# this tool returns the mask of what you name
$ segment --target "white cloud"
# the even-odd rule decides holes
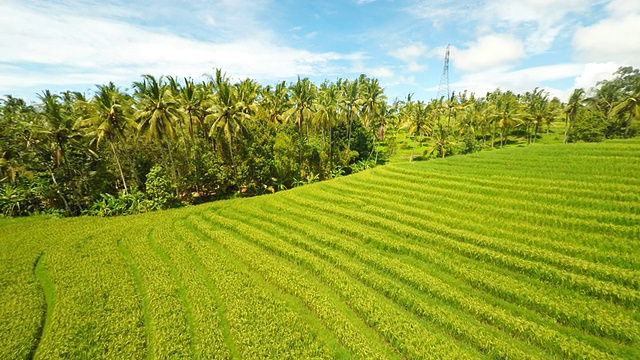
[[[393,57],[406,62],[410,62],[415,61],[422,56],[426,54],[428,49],[426,45],[422,43],[416,43],[409,45],[396,49],[388,53]]]
[[[613,0],[605,6],[606,11],[610,13],[612,17],[622,17],[635,14],[636,15],[640,13],[640,3],[636,0]]]
[[[582,88],[586,90],[596,85],[596,83],[602,80],[614,78],[613,74],[622,65],[614,62],[609,62],[605,63],[589,63],[585,64],[582,73],[576,77],[574,84],[574,88]]]
[[[385,67],[377,67],[379,68],[372,69],[369,71],[369,75],[376,78],[386,78],[393,77],[394,75],[393,71]]]
[[[490,0],[485,3],[484,10],[479,14],[484,17],[490,16],[490,18],[508,22],[512,24],[519,24],[528,22],[543,23],[556,23],[570,13],[587,11],[597,0],[564,0],[560,2],[555,0],[523,0],[506,2],[499,0]]]
[[[2,91],[11,91],[17,88],[66,84],[100,83],[109,80],[134,80],[144,73],[198,77],[216,67],[223,68],[232,76],[272,79],[292,77],[296,75],[321,75],[327,73],[334,73],[340,62],[363,58],[361,54],[316,53],[275,44],[262,38],[248,37],[222,42],[208,42],[175,35],[162,30],[153,30],[119,21],[112,18],[94,17],[69,13],[63,5],[55,9],[24,6],[9,2],[0,4],[0,31],[3,35],[0,44],[0,63],[12,64],[23,69],[1,76],[0,81]]]
[[[518,33],[524,40],[525,49],[528,54],[540,54],[549,50],[558,36],[568,27],[573,25],[573,20],[569,15],[588,12],[592,6],[600,0],[566,0],[562,1],[548,0],[526,0],[506,2],[498,0],[489,0],[482,11],[478,12],[480,16],[479,21],[492,24],[491,28],[502,28],[511,33]]]
[[[466,49],[462,49],[452,46],[451,51],[451,58],[455,63],[456,67],[464,71],[478,71],[505,65],[522,58],[525,57],[524,47],[521,41],[513,35],[505,34],[492,34],[480,37],[475,43],[469,43]]]
[[[532,90],[536,87],[540,87],[544,88],[553,96],[557,96],[562,100],[566,100],[564,96],[568,96],[570,89],[557,89],[540,85],[545,82],[573,78],[580,75],[584,72],[584,65],[568,63],[566,64],[561,64],[533,67],[512,71],[505,68],[495,68],[488,70],[462,76],[462,78],[451,85],[451,88],[457,91],[461,91],[466,90],[481,95],[499,88],[503,90],[509,90],[519,93]]]
[[[406,77],[402,75],[393,78],[389,78],[381,80],[381,84],[386,88],[384,89],[393,88],[397,88],[402,87],[405,95],[406,95],[407,87],[415,87],[416,83],[416,78],[412,75]]]
[[[407,70],[410,72],[415,72],[424,71],[429,67],[426,65],[419,64],[416,62],[409,62],[407,66]]]
[[[399,84],[403,84],[412,85],[416,83],[416,80],[414,76],[409,76],[407,77],[401,76],[398,77],[398,82]]]
[[[531,55],[542,54],[551,48],[559,35],[566,29],[574,26],[575,20],[571,15],[589,12],[594,5],[603,0],[522,0],[514,1],[494,0],[472,1],[436,0],[415,0],[411,6],[406,9],[410,14],[417,18],[430,20],[436,29],[455,22],[460,28],[473,29],[480,36],[497,32],[508,33],[521,38],[526,52]],[[635,0],[617,0],[615,1],[629,2]]]
[[[418,1],[415,1],[404,10],[417,18],[429,20],[435,28],[439,28],[448,22],[452,19],[463,19],[468,21],[469,17],[465,15],[470,12],[472,6],[464,2],[453,0],[422,0]]]
[[[615,15],[598,22],[590,26],[578,28],[574,35],[572,44],[576,51],[578,58],[589,61],[615,61],[627,63],[637,66],[640,62],[640,15],[632,14],[621,18]]]
[[[415,72],[422,71],[426,70],[427,66],[419,63],[418,60],[425,57],[428,53],[428,47],[423,43],[420,42],[412,44],[394,50],[389,52],[388,54],[393,57],[406,63],[408,72]]]
[[[532,90],[536,87],[540,87],[549,92],[552,97],[556,96],[562,101],[566,101],[574,88],[581,88],[588,89],[594,87],[598,81],[613,78],[613,73],[622,65],[612,62],[605,63],[589,63],[585,64],[575,63],[569,63],[532,67],[511,71],[507,69],[494,69],[465,75],[458,81],[450,85],[456,91],[466,90],[481,95],[499,88],[520,93]],[[573,85],[563,88],[551,87],[542,84],[562,80],[573,80]]]

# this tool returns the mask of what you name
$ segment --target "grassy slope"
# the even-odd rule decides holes
[[[393,164],[350,176],[263,197],[225,201],[171,211],[122,218],[18,219],[0,220],[0,358],[53,357],[165,358],[174,357],[414,358],[442,356],[452,358],[504,357],[519,358],[590,357],[640,358],[640,140],[627,140],[597,144],[535,145],[423,162]]]
[[[398,131],[395,141],[397,145],[394,153],[388,161],[394,163],[416,160],[423,160],[427,159],[433,150],[435,145],[433,138],[427,137],[410,137],[404,128]],[[564,137],[565,125],[563,121],[554,121],[548,129],[545,124],[540,130],[537,138],[534,143],[541,144],[558,144],[563,143]],[[516,147],[527,146],[527,141],[525,136],[522,134],[518,136],[508,135],[504,148],[518,146]],[[500,148],[499,136],[496,136],[494,145],[496,149]],[[490,138],[487,138],[484,151],[490,150]],[[431,157],[438,157],[433,155]]]

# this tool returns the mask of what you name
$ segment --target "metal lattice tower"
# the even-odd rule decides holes
[[[447,101],[450,99],[449,76],[449,67],[450,47],[449,43],[446,48],[443,71],[441,77],[440,82],[438,87],[437,98],[438,99],[445,97]],[[446,90],[446,95],[445,93]]]

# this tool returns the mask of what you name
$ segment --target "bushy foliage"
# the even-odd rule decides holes
[[[359,171],[371,164],[384,164],[396,151],[398,131],[407,131],[409,141],[398,145],[399,150],[411,149],[410,160],[417,160],[471,153],[481,149],[536,142],[540,131],[562,118],[566,119],[565,141],[598,141],[604,138],[629,137],[637,134],[640,123],[640,71],[625,66],[617,71],[614,79],[603,81],[590,91],[578,90],[565,106],[542,88],[520,94],[498,89],[481,97],[465,92],[447,94],[447,98],[415,101],[412,96],[389,103],[378,81],[362,75],[355,79],[315,84],[305,77],[293,82],[263,86],[250,79],[233,82],[219,69],[208,81],[200,83],[193,80],[144,75],[140,81],[134,82],[130,94],[111,83],[98,86],[91,97],[79,92],[40,93],[36,105],[8,96],[0,99],[0,209],[7,217],[35,213],[84,214],[103,207],[128,208],[129,201],[123,195],[146,193],[153,209],[165,208],[173,203],[193,203],[236,196],[248,196],[276,191]],[[152,169],[155,164],[163,164],[163,175]],[[414,151],[416,145],[428,151]]]
[[[458,148],[456,152],[458,154],[468,154],[476,152],[482,150],[482,146],[481,142],[477,139],[475,135],[469,132],[464,134],[464,135],[459,143]]]
[[[174,191],[174,187],[169,178],[165,170],[160,165],[154,165],[146,176],[145,189],[146,194],[150,202],[150,209],[164,209],[173,204],[175,198],[173,193]]]
[[[129,194],[121,193],[117,196],[109,194],[101,194],[101,199],[94,202],[88,212],[89,215],[100,216],[130,215],[143,213],[154,209],[154,202],[148,199],[143,192],[135,191]]]
[[[602,113],[592,111],[582,110],[575,119],[572,125],[572,130],[567,139],[572,142],[580,141],[591,142],[598,142],[604,140],[609,123]]]

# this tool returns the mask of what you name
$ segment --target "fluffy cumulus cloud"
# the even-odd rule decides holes
[[[418,42],[402,47],[401,47],[389,52],[389,55],[405,63],[408,71],[413,72],[421,71],[426,69],[426,65],[418,63],[420,59],[425,57],[428,53],[428,47],[424,43]]]
[[[503,21],[513,25],[519,25],[523,23],[536,23],[544,26],[557,23],[566,17],[569,13],[578,13],[588,11],[592,4],[596,3],[596,0],[565,0],[560,2],[553,0],[524,0],[507,2],[499,0],[489,0],[485,2],[479,15],[487,21]]]
[[[9,91],[15,88],[51,84],[78,84],[103,82],[107,80],[120,81],[129,81],[144,73],[199,77],[217,67],[224,68],[231,76],[271,79],[336,72],[336,62],[358,60],[361,56],[357,54],[340,54],[333,52],[313,52],[275,44],[264,39],[248,37],[221,42],[197,40],[156,29],[152,29],[120,21],[111,17],[98,17],[68,12],[66,8],[52,8],[29,6],[8,2],[0,4],[0,31],[3,35],[3,40],[0,44],[0,64],[12,65],[15,69],[2,75],[0,79],[0,91]],[[56,16],[49,16],[52,10],[58,11]]]
[[[390,91],[389,98],[412,92],[418,97],[435,96],[446,44],[451,43],[451,88],[481,93],[499,88],[522,92],[541,86],[560,98],[575,87],[591,88],[598,81],[608,78],[622,65],[640,66],[640,0],[526,0],[506,2],[501,0],[411,0],[386,1],[351,0],[339,6],[328,2],[302,2],[286,5],[274,0],[223,0],[181,1],[161,0],[152,8],[143,0],[54,0],[0,0],[0,93],[32,94],[40,90],[91,89],[93,85],[110,81],[123,85],[139,79],[142,73],[197,77],[221,67],[232,78],[250,77],[262,82],[307,76],[318,82],[326,78],[357,76],[360,72],[378,78]]]
[[[469,74],[462,76],[460,80],[452,84],[452,88],[458,91],[467,90],[483,95],[498,88],[505,90],[510,90],[520,93],[533,90],[536,86],[544,88],[553,96],[558,96],[561,100],[565,100],[568,90],[558,89],[540,85],[546,81],[552,81],[576,77],[583,73],[584,65],[576,64],[566,63],[568,64],[561,64],[533,67],[512,71],[496,68],[484,71]]]
[[[588,63],[584,65],[582,71],[575,79],[573,86],[575,88],[579,88],[588,89],[596,85],[599,81],[612,78],[612,74],[620,68],[623,64],[609,61],[611,62],[599,63]]]
[[[394,76],[394,72],[389,69],[385,67],[380,67],[372,69],[367,73],[370,75],[377,78],[389,78]]]
[[[521,40],[514,36],[509,34],[489,34],[481,37],[474,42],[468,44],[466,48],[461,48],[453,47],[451,53],[451,58],[454,62],[456,67],[464,71],[478,71],[506,65],[525,56],[524,46]]]
[[[575,31],[572,44],[575,49],[577,59],[585,61],[615,61],[640,66],[640,3],[636,0],[613,0],[605,8],[608,15],[603,19],[591,25],[580,27]]]

